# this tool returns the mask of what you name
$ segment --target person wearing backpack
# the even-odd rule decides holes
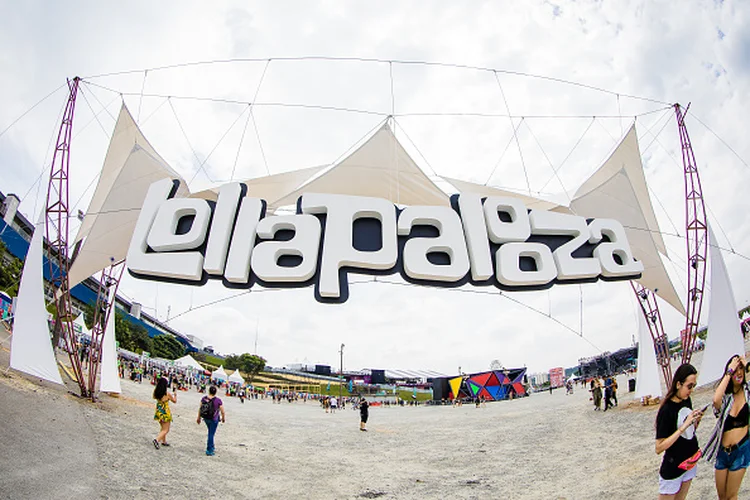
[[[211,385],[209,389],[209,394],[201,399],[201,402],[196,423],[200,424],[202,419],[205,423],[208,430],[206,453],[207,456],[213,456],[215,453],[214,438],[219,422],[225,423],[225,413],[222,400],[216,396],[217,390],[216,386]]]

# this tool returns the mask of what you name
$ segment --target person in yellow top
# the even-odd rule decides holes
[[[166,441],[166,437],[169,432],[172,420],[172,415],[169,406],[170,401],[177,403],[176,394],[168,392],[168,380],[162,376],[158,380],[152,397],[156,400],[156,406],[154,420],[158,421],[160,425],[160,431],[157,436],[153,441],[154,448],[158,449],[162,446],[170,446]]]

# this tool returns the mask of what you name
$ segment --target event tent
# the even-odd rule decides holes
[[[211,380],[226,381],[227,381],[228,377],[222,366],[220,366],[219,369],[215,370],[212,374],[211,376]]]
[[[244,384],[245,382],[244,378],[240,374],[239,370],[235,370],[235,372],[230,376],[229,377],[229,382],[233,382],[237,383]]]
[[[175,364],[183,367],[187,367],[195,369],[201,371],[205,369],[193,358],[189,354],[175,360]]]

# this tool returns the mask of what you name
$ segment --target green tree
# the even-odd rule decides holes
[[[11,296],[16,296],[17,294],[23,267],[22,261],[15,257],[7,253],[7,248],[4,243],[0,240],[0,290],[4,291]]]
[[[260,372],[265,368],[266,360],[260,356],[247,353],[244,353],[240,355],[231,355],[226,357],[224,363],[225,368],[230,369],[238,369],[248,375],[251,380]]]
[[[153,340],[153,355],[167,359],[173,360],[184,355],[185,351],[184,345],[170,335],[163,334],[156,336]]]
[[[153,343],[146,329],[140,325],[134,324],[128,320],[124,312],[115,309],[115,336],[121,348],[140,353],[144,351],[151,352],[153,347]],[[91,308],[91,313],[93,316],[93,308]]]

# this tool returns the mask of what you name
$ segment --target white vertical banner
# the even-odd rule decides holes
[[[100,383],[100,391],[110,393],[121,393],[121,387],[120,380],[117,368],[117,355],[115,335],[115,318],[116,310],[114,304],[116,298],[115,287],[113,286],[110,292],[109,299],[109,304],[112,304],[110,314],[105,329],[102,348]]]
[[[36,225],[24,264],[18,295],[16,303],[11,346],[10,368],[59,384],[63,384],[58,368],[47,322],[48,314],[45,305],[42,268],[43,264],[42,251],[45,222],[43,221]]]
[[[639,333],[638,356],[638,367],[636,385],[635,398],[641,398],[645,396],[662,397],[662,392],[658,366],[653,341],[646,320],[639,304],[638,306],[638,325]]]
[[[702,364],[699,371],[699,385],[704,385],[719,379],[723,374],[727,361],[735,354],[744,355],[744,338],[742,332],[737,308],[728,273],[714,234],[709,225],[710,297],[708,323],[708,332]]]

